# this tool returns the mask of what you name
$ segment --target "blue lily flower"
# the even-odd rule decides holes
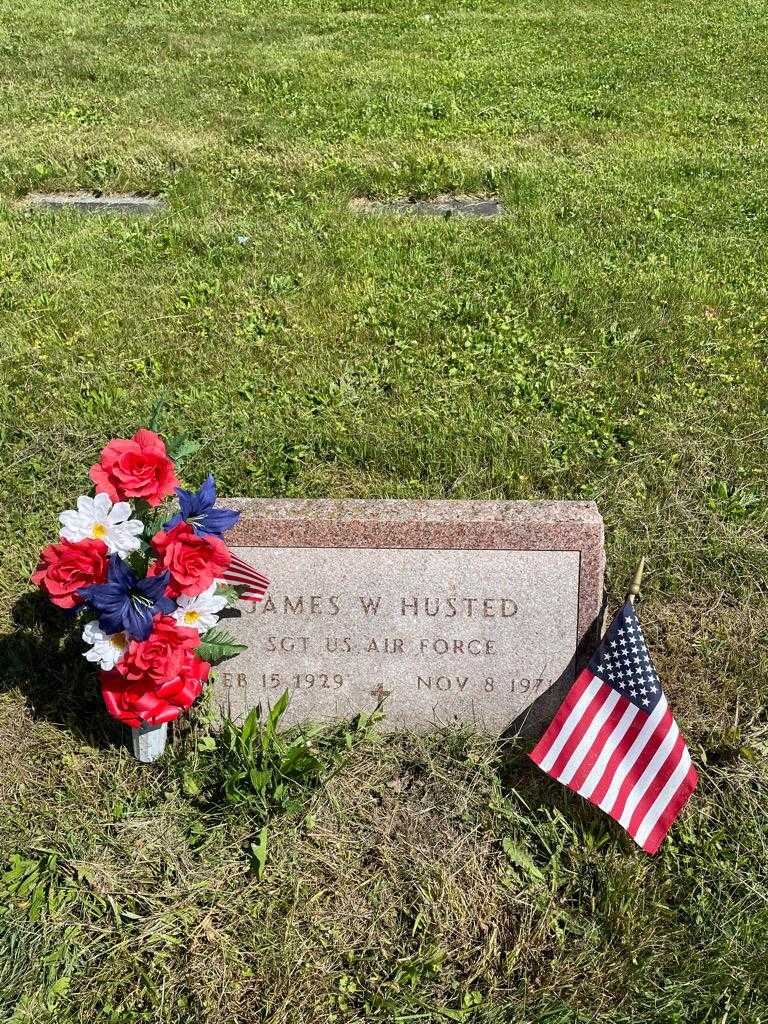
[[[79,593],[95,608],[100,612],[99,625],[108,634],[123,632],[138,640],[146,640],[151,632],[155,614],[172,612],[176,607],[175,602],[164,595],[170,576],[168,571],[154,577],[139,578],[116,553],[108,558],[107,583],[96,584],[80,589]]]
[[[182,510],[165,524],[165,530],[169,530],[185,520],[198,535],[213,535],[221,538],[224,532],[233,526],[240,517],[240,513],[229,509],[218,509],[213,507],[216,499],[216,489],[213,475],[210,474],[196,493],[179,488],[175,490]]]

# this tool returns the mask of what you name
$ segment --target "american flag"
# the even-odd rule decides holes
[[[219,577],[228,583],[248,587],[241,595],[241,599],[257,602],[261,600],[269,585],[269,580],[240,558],[232,554],[229,567]]]
[[[697,785],[697,773],[662,690],[632,603],[628,599],[613,621],[593,657],[573,685],[546,732],[530,755],[541,769],[611,815],[647,853],[654,854]]]

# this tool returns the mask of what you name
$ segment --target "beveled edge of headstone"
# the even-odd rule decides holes
[[[33,192],[24,197],[20,204],[23,208],[37,210],[53,210],[70,209],[78,212],[141,215],[146,216],[162,210],[166,204],[162,197],[147,195],[137,195],[129,193],[102,193],[80,190],[76,191],[51,193]]]
[[[443,194],[429,198],[406,198],[377,200],[365,197],[355,197],[350,201],[349,208],[354,213],[386,215],[398,214],[450,218],[456,216],[463,217],[496,218],[504,215],[506,211],[502,203],[496,195]]]
[[[412,548],[555,550],[599,551],[599,558],[603,559],[603,520],[594,502],[561,502],[364,499],[266,499],[232,498],[221,503],[242,513],[240,521],[227,535],[228,543],[237,546],[389,547]],[[603,572],[601,561],[593,570]]]
[[[538,501],[518,500],[496,501],[454,499],[289,499],[233,497],[219,499],[218,504],[241,512],[242,520],[252,518],[293,522],[322,520],[334,523],[350,522],[405,523],[416,521],[423,523],[495,523],[512,524],[552,522],[602,526],[603,520],[594,501]],[[243,543],[234,536],[245,526],[242,522],[230,532],[230,543]]]
[[[604,598],[604,523],[596,504],[590,501],[504,501],[361,499],[289,499],[221,498],[218,504],[241,512],[240,522],[225,535],[229,546],[260,547],[424,548],[462,550],[578,550],[580,554],[577,644],[571,672],[567,672],[510,727],[510,732],[531,738],[539,735],[563,697],[570,680],[585,665],[598,639]],[[269,575],[269,566],[258,565],[259,570]]]

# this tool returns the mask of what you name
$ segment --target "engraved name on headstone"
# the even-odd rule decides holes
[[[254,705],[270,706],[285,689],[291,696],[286,724],[348,717],[383,702],[388,728],[426,729],[459,723],[492,733],[502,732],[544,694],[568,685],[594,631],[602,597],[603,527],[597,508],[590,503],[351,501],[280,501],[230,499],[224,503],[242,510],[241,522],[226,538],[236,554],[272,579],[262,603],[240,602],[241,615],[222,622],[249,650],[217,668],[215,686],[220,713],[239,720]]]

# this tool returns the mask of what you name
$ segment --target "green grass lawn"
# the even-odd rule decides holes
[[[768,1021],[768,654],[766,445],[768,292],[768,13],[763,3],[573,2],[370,0],[72,2],[0,0],[0,826],[0,1019],[29,1022],[345,1024],[352,1021],[678,1024]],[[649,557],[642,617],[671,703],[700,770],[700,788],[657,858],[647,858],[609,819],[549,781],[522,756],[473,736],[328,738],[328,771],[270,824],[267,871],[258,871],[258,827],[248,806],[225,806],[211,781],[228,763],[204,766],[205,717],[201,713],[159,766],[136,766],[101,707],[96,681],[59,621],[30,596],[28,575],[103,444],[144,424],[157,398],[166,400],[164,431],[192,433],[205,444],[186,469],[191,482],[215,465],[222,494],[297,496],[596,499],[606,521],[610,593],[614,606],[640,553]],[[168,210],[143,220],[25,212],[17,202],[27,191],[81,188],[162,193]],[[428,196],[451,191],[498,194],[508,210],[500,221],[364,217],[348,211],[353,197]]]

